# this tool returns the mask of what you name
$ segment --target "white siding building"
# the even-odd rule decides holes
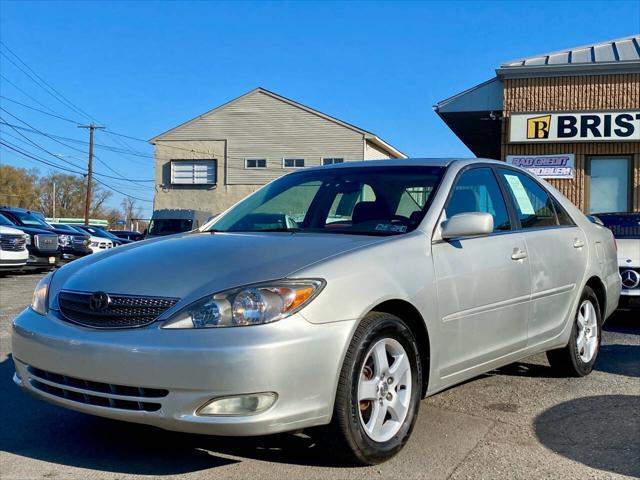
[[[155,145],[156,179],[158,186],[154,202],[154,209],[171,208],[196,209],[219,213],[266,183],[296,168],[367,159],[406,158],[404,154],[374,134],[261,88],[257,88],[248,93],[157,136],[149,141]]]

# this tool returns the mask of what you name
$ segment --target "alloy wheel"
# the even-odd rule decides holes
[[[410,406],[412,382],[411,366],[406,351],[398,341],[390,338],[385,338],[374,344],[367,354],[361,371],[358,386],[358,397],[360,421],[366,433],[373,441],[380,442],[387,441],[397,434],[405,420]]]
[[[576,321],[578,329],[576,339],[577,352],[581,360],[585,363],[591,362],[597,350],[598,342],[598,321],[594,305],[590,300],[584,300],[578,310]]]

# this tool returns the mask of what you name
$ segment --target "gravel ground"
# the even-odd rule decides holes
[[[640,478],[640,314],[617,314],[608,322],[596,371],[584,379],[555,378],[542,354],[482,376],[423,401],[419,417],[410,442],[397,458],[379,466],[362,468],[346,468],[334,463],[310,437],[303,434],[233,439],[181,434],[89,416],[55,407],[27,396],[13,386],[10,335],[11,320],[29,303],[33,289],[40,275],[0,276],[0,479],[123,479],[156,477],[194,479],[354,478],[455,479],[478,478],[506,479],[525,478]]]

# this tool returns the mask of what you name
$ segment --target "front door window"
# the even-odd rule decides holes
[[[629,208],[629,185],[630,159],[627,157],[594,157],[589,159],[589,212],[594,213],[617,212],[626,212]]]

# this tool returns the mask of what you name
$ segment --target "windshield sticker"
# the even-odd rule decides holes
[[[376,231],[381,231],[399,233],[405,233],[407,230],[407,226],[402,225],[384,224],[378,224],[375,228]]]
[[[535,211],[530,199],[521,181],[517,176],[505,174],[506,179],[514,196],[518,206],[522,214],[529,215],[535,215]]]

